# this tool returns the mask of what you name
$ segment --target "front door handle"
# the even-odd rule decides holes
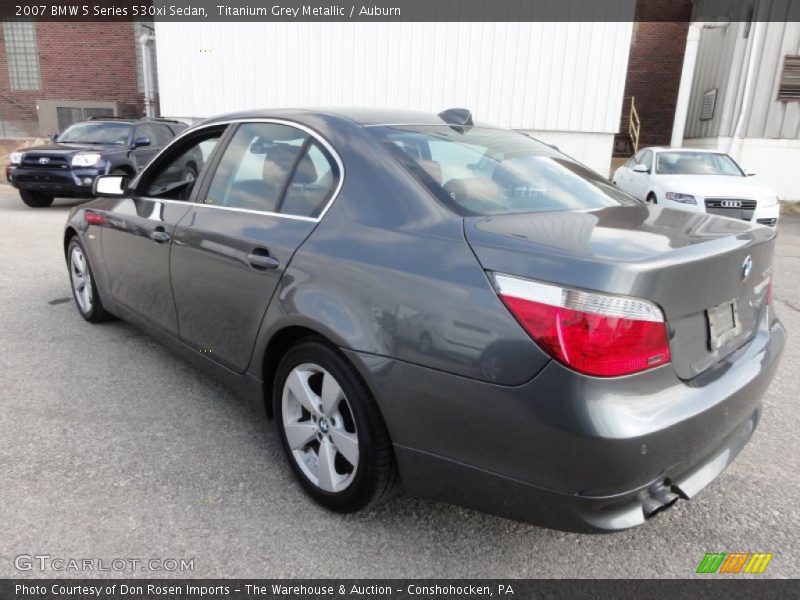
[[[253,267],[259,270],[276,269],[279,265],[279,261],[275,258],[271,256],[263,250],[258,249],[254,252],[246,255],[247,262]]]
[[[169,242],[171,238],[170,234],[162,230],[157,229],[150,234],[151,239],[158,243],[162,243]]]

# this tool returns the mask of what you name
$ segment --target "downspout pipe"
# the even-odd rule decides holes
[[[742,97],[740,109],[737,119],[736,124],[728,145],[727,153],[731,154],[736,142],[740,139],[745,119],[750,108],[751,100],[751,93],[757,61],[757,57],[760,46],[761,36],[764,23],[754,22],[753,32],[748,60],[747,70]]]
[[[139,39],[142,61],[144,94],[145,112],[145,116],[149,118],[155,117],[155,102],[153,90],[152,66],[148,49],[148,44],[155,41],[155,37],[151,34],[141,34]]]
[[[687,117],[696,62],[703,23],[690,23],[687,35],[687,39],[678,94],[677,98],[670,145],[677,148],[682,145]]]

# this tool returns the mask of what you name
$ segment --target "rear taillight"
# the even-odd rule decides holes
[[[653,303],[638,299],[571,289],[492,272],[493,283],[502,301],[532,338],[556,360],[583,374],[608,377],[630,374],[668,363],[670,356],[667,330],[662,311]]]

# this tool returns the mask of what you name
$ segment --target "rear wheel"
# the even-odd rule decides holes
[[[107,320],[112,317],[104,308],[97,290],[89,263],[82,245],[76,235],[69,243],[67,253],[71,287],[76,306],[82,317],[88,321],[95,323]]]
[[[27,190],[20,190],[19,192],[22,200],[27,206],[37,208],[50,206],[54,200],[54,196],[44,194]]]
[[[279,365],[273,390],[274,412],[283,448],[297,479],[308,494],[321,505],[338,512],[349,513],[380,504],[393,495],[399,483],[391,442],[383,420],[366,385],[352,366],[332,348],[312,337],[291,348]]]

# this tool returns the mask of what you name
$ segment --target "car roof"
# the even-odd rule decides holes
[[[208,124],[230,120],[238,120],[272,118],[282,118],[302,120],[315,115],[326,115],[342,118],[362,126],[393,125],[445,125],[450,126],[454,124],[444,120],[439,114],[413,110],[382,108],[350,107],[321,107],[319,108],[270,109],[251,110],[220,115],[205,120],[202,124]],[[490,125],[476,122],[473,126],[484,127],[497,127]]]

